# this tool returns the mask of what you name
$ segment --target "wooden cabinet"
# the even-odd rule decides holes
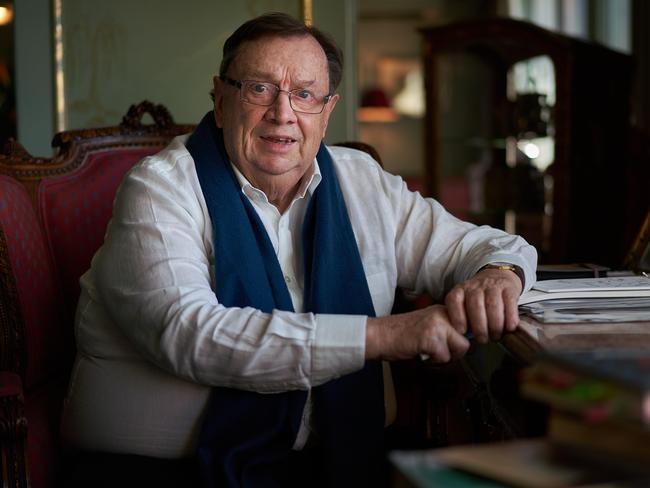
[[[594,262],[619,267],[625,252],[625,197],[632,61],[630,56],[546,30],[531,24],[506,18],[492,18],[421,29],[427,106],[425,128],[426,190],[462,218],[507,228],[523,235],[538,247],[541,262]],[[553,163],[542,172],[506,156],[520,135],[517,119],[526,97],[512,95],[511,73],[514,64],[539,56],[548,56],[554,69],[554,101],[548,126],[554,147]]]

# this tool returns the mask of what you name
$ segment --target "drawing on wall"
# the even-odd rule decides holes
[[[126,79],[123,54],[125,50],[124,39],[125,34],[118,24],[109,21],[94,25],[80,24],[71,25],[66,35],[65,71],[66,75],[66,97],[68,101],[68,120],[72,122],[72,126],[95,127],[110,124],[121,117],[123,107],[112,107],[105,103],[106,98],[101,92],[100,87],[105,85],[107,80]]]

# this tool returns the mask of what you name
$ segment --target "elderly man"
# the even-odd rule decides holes
[[[191,135],[175,139],[164,151],[139,163],[120,186],[106,240],[83,279],[77,322],[78,355],[64,412],[63,435],[77,451],[75,480],[81,485],[93,476],[78,466],[107,466],[93,487],[125,465],[144,480],[189,486],[190,458],[198,458],[205,486],[364,486],[381,478],[384,395],[382,362],[426,355],[439,363],[462,357],[468,348],[467,331],[480,342],[496,339],[518,325],[517,297],[534,282],[536,251],[521,238],[456,220],[436,202],[409,191],[401,178],[387,173],[364,152],[322,145],[328,120],[338,100],[336,90],[342,74],[341,51],[322,33],[283,14],[268,14],[245,23],[226,41],[219,76],[214,78],[214,106]],[[390,315],[395,288],[430,292],[445,303],[402,315]]]

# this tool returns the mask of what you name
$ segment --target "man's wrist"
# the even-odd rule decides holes
[[[523,269],[516,265],[510,263],[500,262],[496,262],[494,263],[489,263],[483,266],[479,270],[479,272],[488,269],[495,269],[499,270],[510,271],[516,274],[521,281],[522,289],[523,291],[525,288],[525,275]]]

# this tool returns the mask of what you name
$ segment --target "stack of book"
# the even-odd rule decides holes
[[[551,408],[548,437],[554,445],[578,457],[632,468],[639,471],[650,471],[650,349],[616,349],[544,352],[535,364],[522,373],[521,392],[526,397],[546,404]]]

